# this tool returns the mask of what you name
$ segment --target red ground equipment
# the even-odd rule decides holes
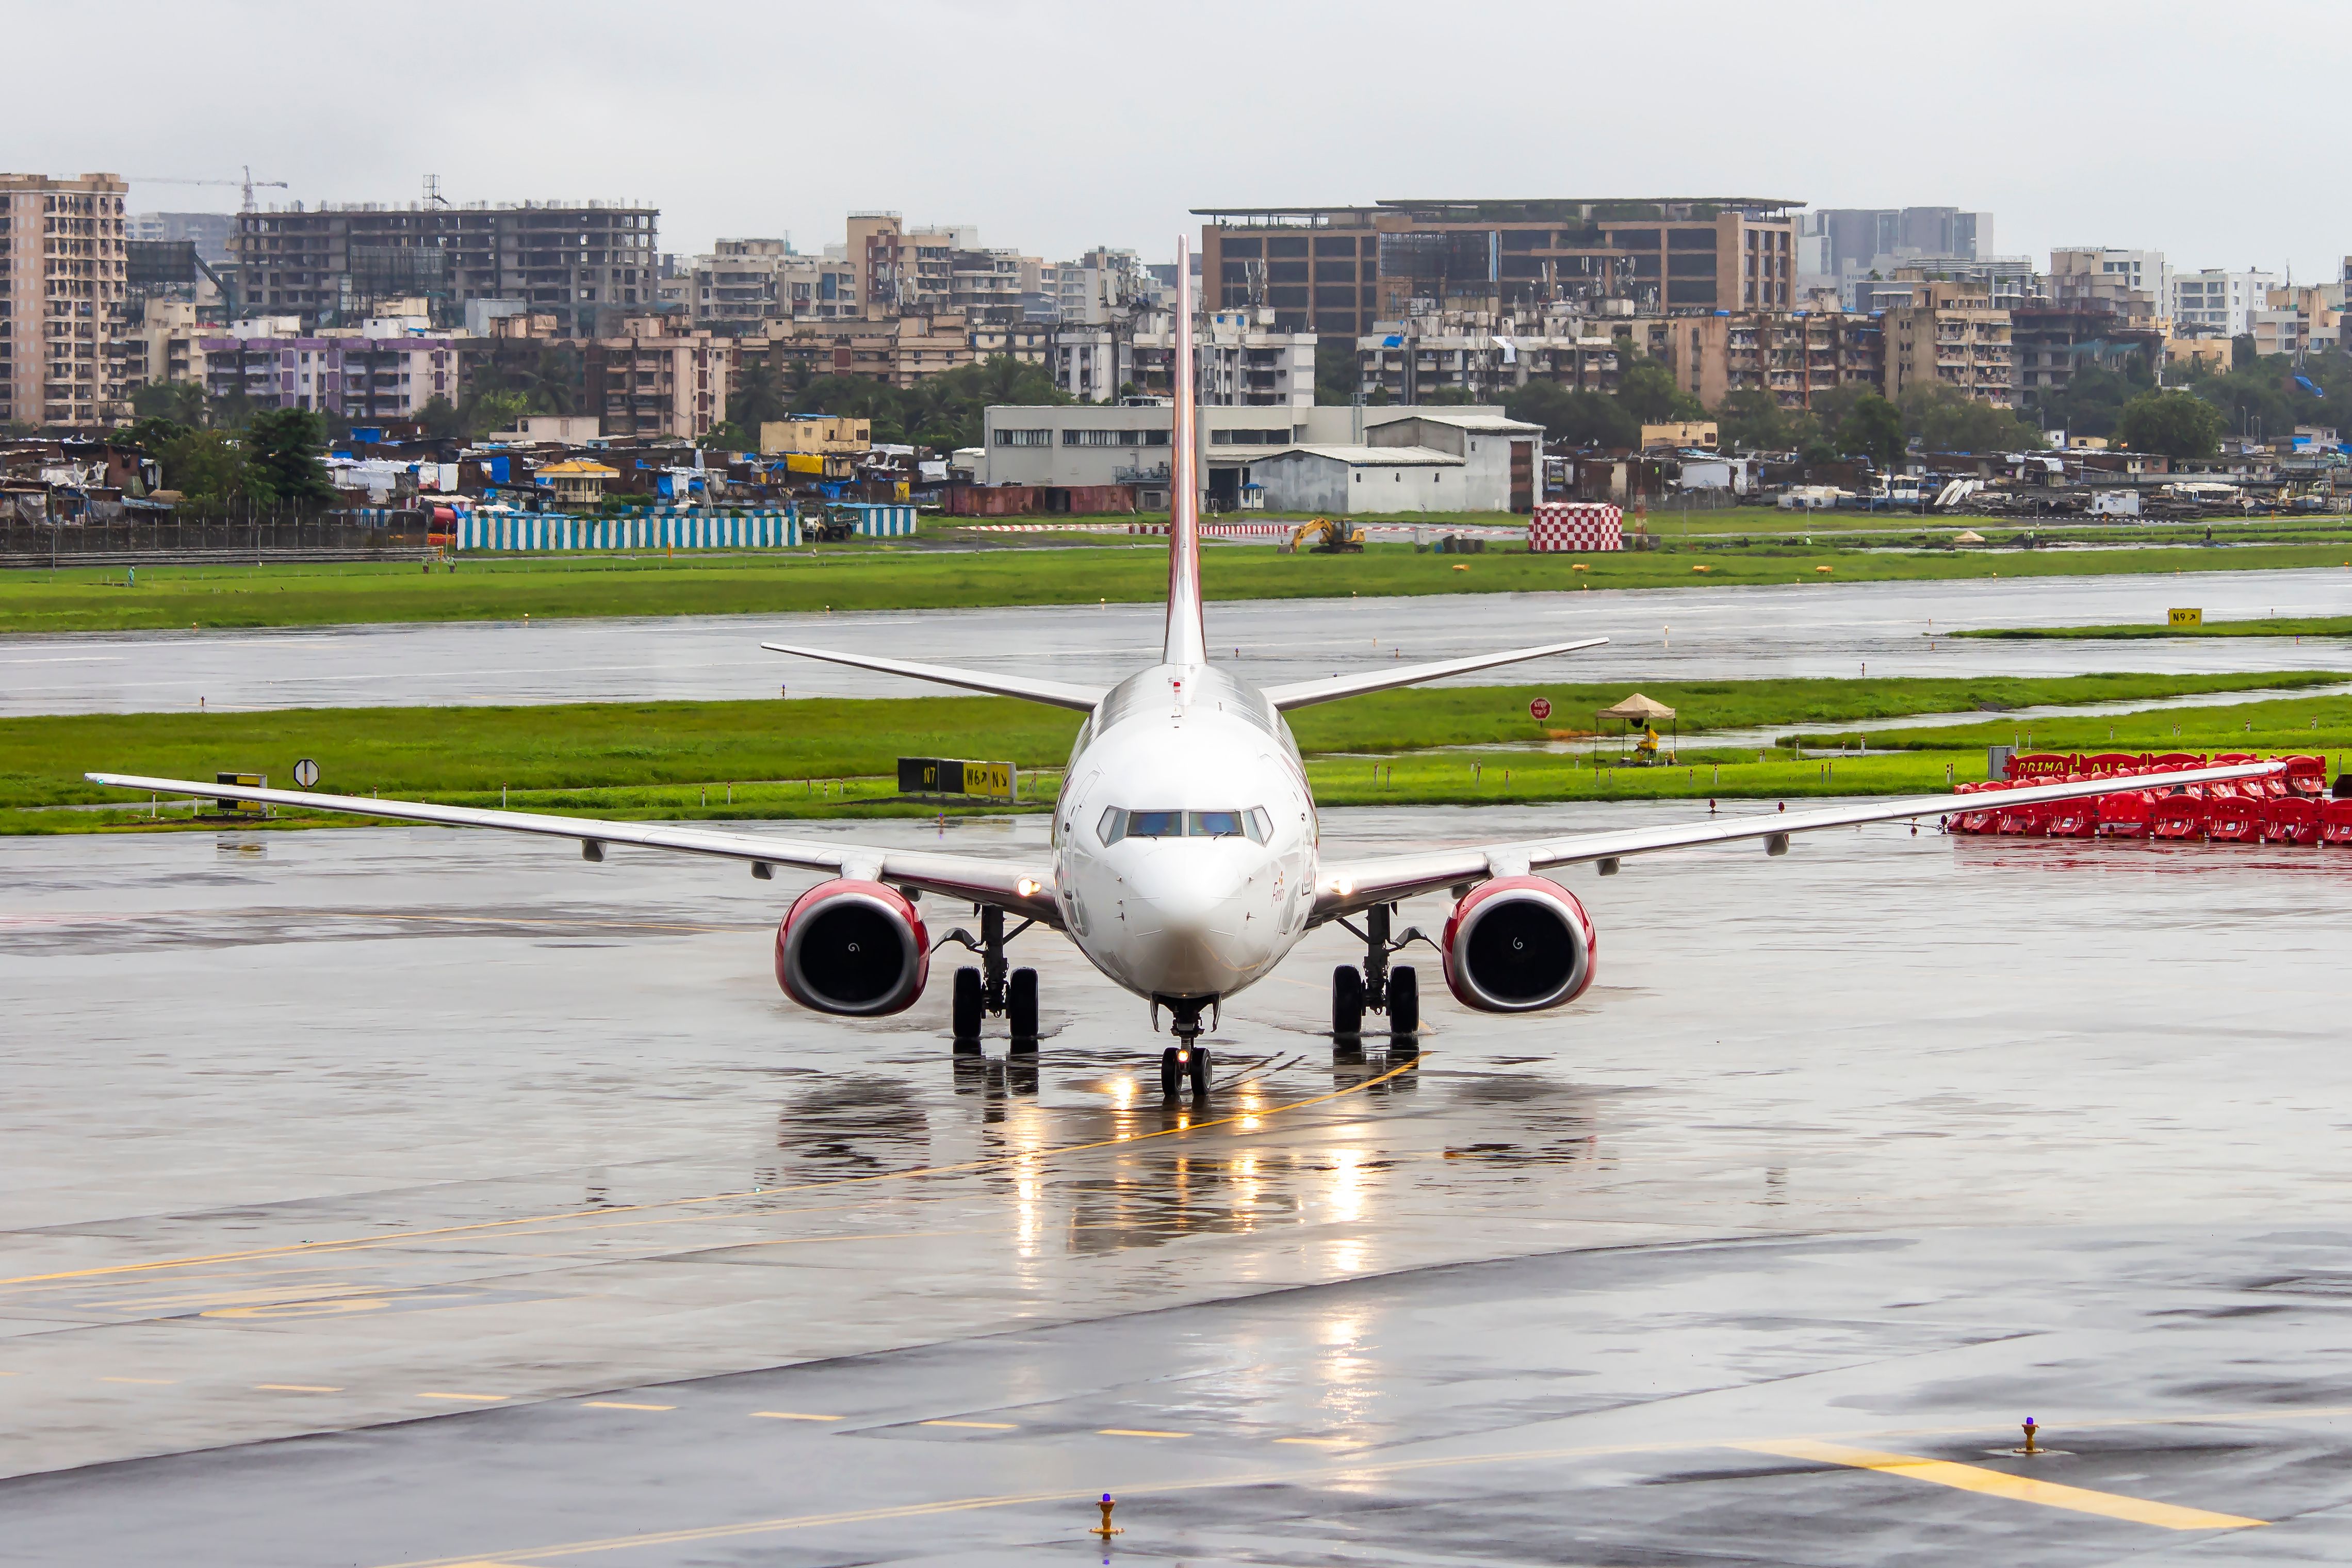
[[[2005,778],[1956,787],[1955,794],[1977,796],[1944,820],[1947,832],[1969,836],[2077,838],[2093,837],[2179,842],[2352,846],[2352,798],[2330,799],[2326,758],[2313,754],[2284,757],[2284,772],[2268,777],[2155,790],[2132,790],[2127,782],[2137,775],[2263,761],[2252,754],[2012,754]],[[2106,778],[2118,780],[2116,793],[2079,800],[2004,809],[1999,803],[1999,793],[2014,787]]]

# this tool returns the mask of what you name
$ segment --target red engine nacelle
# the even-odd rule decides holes
[[[1463,898],[1449,915],[1441,943],[1446,982],[1454,997],[1467,1007],[1488,1012],[1523,1012],[1545,1009],[1574,1000],[1591,984],[1598,942],[1591,921],[1578,900],[1559,884],[1541,877],[1521,876],[1488,880]]]
[[[779,984],[797,1004],[824,1014],[877,1017],[902,1011],[919,998],[928,976],[929,945],[924,922],[912,901],[897,889],[877,882],[845,879],[820,883],[799,897],[778,927],[775,966]]]

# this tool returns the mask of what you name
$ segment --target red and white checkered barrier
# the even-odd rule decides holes
[[[1538,503],[1534,509],[1528,533],[1529,552],[1557,552],[1622,550],[1622,509],[1607,502]]]
[[[1268,538],[1289,538],[1300,525],[1293,522],[1238,522],[1218,521],[1202,519],[1196,524],[1201,536],[1229,539]],[[1126,526],[1129,533],[1166,535],[1170,525],[1165,523],[1133,523]]]

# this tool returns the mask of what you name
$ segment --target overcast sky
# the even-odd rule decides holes
[[[1184,3],[1127,6],[1034,0],[795,3],[412,0],[404,5],[121,0],[100,10],[47,0],[0,0],[17,58],[86,62],[13,75],[6,158],[22,171],[230,178],[244,165],[290,186],[260,199],[413,201],[430,173],[451,200],[640,199],[659,205],[662,248],[693,252],[718,237],[788,233],[803,251],[838,241],[849,208],[978,226],[982,242],[1062,259],[1101,243],[1166,259],[1196,205],[1363,203],[1383,197],[1760,195],[1825,206],[1954,205],[1994,212],[1996,248],[2043,262],[2053,243],[2160,247],[2176,266],[2284,267],[2315,282],[2336,277],[2352,237],[2339,183],[2343,5],[2277,0],[2243,14],[2209,5],[1724,3]],[[233,210],[236,190],[133,182],[133,210]]]

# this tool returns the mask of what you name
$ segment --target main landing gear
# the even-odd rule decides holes
[[[956,1055],[978,1055],[984,1016],[997,1014],[1006,1018],[1013,1056],[1033,1055],[1038,1050],[1039,1025],[1037,972],[1029,968],[1008,970],[1004,947],[1034,922],[1027,920],[1007,933],[1003,909],[984,905],[981,910],[982,931],[978,940],[961,928],[948,933],[938,945],[957,942],[982,955],[982,967],[962,966],[954,973],[951,1000],[951,1030]]]
[[[1199,1044],[1203,1009],[1215,1006],[1213,1002],[1195,999],[1154,1001],[1154,1014],[1162,1004],[1171,1011],[1171,1030],[1180,1043],[1163,1049],[1160,1077],[1164,1099],[1176,1100],[1188,1082],[1194,1100],[1205,1100],[1209,1092],[1212,1062],[1209,1048]]]
[[[1362,969],[1343,965],[1334,969],[1332,991],[1332,1030],[1336,1050],[1360,1050],[1365,1012],[1386,1013],[1392,1050],[1416,1050],[1421,1025],[1417,974],[1412,966],[1390,967],[1390,955],[1413,942],[1430,940],[1416,928],[1408,928],[1400,935],[1391,937],[1395,905],[1383,903],[1366,909],[1362,929],[1343,919],[1339,923],[1366,942],[1366,957]]]

